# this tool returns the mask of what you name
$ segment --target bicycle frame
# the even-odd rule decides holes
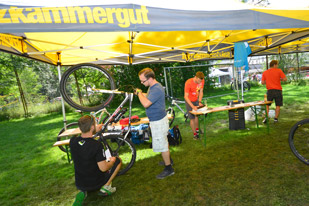
[[[115,121],[115,118],[120,118],[126,111],[123,113],[121,112],[125,104],[129,101],[129,118],[128,129],[123,138],[125,140],[128,136],[131,130],[131,115],[132,109],[133,93],[129,93],[120,91],[112,90],[103,90],[100,92],[111,92],[117,94],[125,94],[125,98],[120,104],[114,112],[109,117],[103,125],[100,131],[97,132],[93,137],[93,138],[99,136],[101,141],[106,145],[108,146],[108,144],[104,140],[104,136],[103,134],[104,132],[107,128],[108,124],[109,124]],[[117,147],[116,152],[119,150],[121,143],[118,148]],[[119,121],[119,120],[120,119],[116,120]]]
[[[188,116],[187,112],[182,109],[178,104],[179,103],[184,104],[185,102],[186,101],[182,101],[175,99],[172,97],[168,95],[166,95],[166,97],[170,103],[169,109],[170,108],[172,107],[170,106],[175,106],[184,114],[185,120],[186,122],[188,117]]]

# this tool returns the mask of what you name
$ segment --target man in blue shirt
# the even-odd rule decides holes
[[[146,114],[149,118],[151,131],[152,135],[152,146],[154,152],[161,152],[165,167],[163,171],[158,175],[157,174],[157,179],[164,179],[165,177],[173,175],[175,173],[172,167],[167,136],[169,127],[169,121],[165,109],[165,93],[163,88],[161,84],[156,81],[154,71],[149,68],[145,68],[139,72],[139,78],[141,82],[144,86],[149,87],[146,95],[144,95],[140,89],[137,89],[136,92],[142,105],[146,108]]]

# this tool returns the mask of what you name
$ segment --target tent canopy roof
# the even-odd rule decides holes
[[[60,7],[52,1],[45,5],[46,1],[31,1],[31,5],[26,1],[15,1],[14,5],[10,5],[9,1],[0,0],[0,50],[54,64],[70,65],[87,62],[102,64],[130,64],[172,62],[185,62],[199,60],[233,58],[233,47],[235,42],[247,41],[251,47],[252,55],[259,55],[309,51],[308,39],[309,33],[309,9],[287,9],[283,10],[254,8],[247,5],[233,2],[233,6],[229,6],[231,10],[226,10],[227,4],[225,0],[219,9],[220,2],[211,6],[197,0],[190,1],[190,5],[181,2],[168,1],[161,5],[162,1],[133,1],[141,4],[127,3],[123,1],[113,1],[109,4],[104,1],[105,5],[96,4],[98,1],[76,5],[76,0],[74,5],[70,5],[71,1],[62,1],[68,3]]]

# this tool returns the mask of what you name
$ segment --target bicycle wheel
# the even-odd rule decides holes
[[[57,141],[59,141],[71,138],[73,136],[67,137],[68,136],[63,137],[59,137],[59,135],[63,133],[65,130],[65,128],[62,128],[58,134],[57,139]],[[67,129],[73,129],[78,128],[78,122],[74,122],[72,123],[71,123],[67,125]],[[58,146],[60,150],[64,151],[62,152],[67,152],[64,146]]]
[[[169,107],[166,111],[167,115],[172,117],[170,118],[169,119],[169,126],[170,128],[173,123],[175,118],[175,112],[173,108]]]
[[[107,143],[111,151],[112,156],[117,156],[121,158],[122,162],[122,166],[120,170],[117,175],[121,175],[127,172],[133,165],[136,159],[136,150],[133,143],[127,138],[125,139],[120,135],[109,135],[104,137],[105,142]]]
[[[249,82],[245,81],[243,83],[243,88],[244,90],[248,90],[249,91],[251,87]]]
[[[76,109],[89,112],[99,110],[105,107],[113,100],[114,94],[110,93],[102,93],[102,90],[115,90],[115,84],[113,79],[109,72],[100,66],[94,64],[86,63],[84,64],[80,64],[70,67],[62,76],[60,83],[60,91],[64,99],[68,104]]]
[[[288,141],[289,141],[289,145],[292,151],[296,157],[304,163],[308,165],[309,165],[309,119],[305,119],[298,122],[291,128]]]

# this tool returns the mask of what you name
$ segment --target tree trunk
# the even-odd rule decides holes
[[[23,103],[24,114],[25,112],[25,117],[28,117],[29,114],[28,113],[27,103],[25,98],[24,95],[22,87],[20,81],[16,67],[14,67],[14,71],[15,73],[16,79],[20,94],[22,105]]]

